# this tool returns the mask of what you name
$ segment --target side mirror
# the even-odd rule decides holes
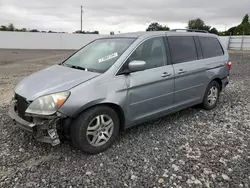
[[[130,72],[142,71],[145,70],[146,64],[146,62],[144,61],[140,61],[136,60],[134,61],[133,61],[128,64],[128,68]]]

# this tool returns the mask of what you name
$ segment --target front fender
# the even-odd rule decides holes
[[[75,117],[80,113],[85,110],[93,106],[100,104],[108,103],[109,104],[113,104],[119,106],[123,111],[126,115],[126,111],[127,87],[125,80],[121,77],[122,78],[117,78],[109,81],[105,81],[99,80],[98,81],[92,80],[79,86],[72,89],[70,97],[68,99],[59,111],[60,112],[65,115],[69,117]]]

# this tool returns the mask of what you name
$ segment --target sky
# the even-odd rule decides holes
[[[96,30],[103,34],[109,34],[111,30],[116,33],[120,31],[121,33],[139,31],[144,31],[151,22],[158,22],[162,25],[167,25],[172,29],[179,28],[177,29],[186,28],[188,20],[198,18],[198,17],[204,20],[206,24],[217,28],[218,30],[222,31],[231,27],[239,24],[245,14],[250,13],[250,0],[231,1],[225,0],[139,0],[54,0],[0,0],[0,25],[6,25],[11,22],[18,28],[23,28],[43,30],[47,31],[51,30],[59,32],[73,32],[80,29],[80,16],[81,10],[80,6],[83,6],[83,30],[88,31],[92,31]]]

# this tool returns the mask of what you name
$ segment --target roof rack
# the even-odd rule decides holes
[[[205,30],[191,29],[173,29],[169,31],[180,31],[193,32],[207,33],[209,33],[209,32]]]

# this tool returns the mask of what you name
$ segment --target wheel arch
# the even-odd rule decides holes
[[[220,78],[218,77],[213,77],[208,83],[206,86],[206,87],[203,94],[203,98],[201,99],[204,99],[207,89],[210,83],[214,81],[218,83],[220,86],[220,93],[222,90],[222,82]]]
[[[110,102],[104,102],[102,103],[97,103],[84,108],[80,108],[82,109],[78,111],[73,115],[74,118],[77,117],[77,116],[85,111],[86,111],[97,106],[107,106],[113,109],[117,114],[119,118],[120,122],[120,130],[124,130],[125,128],[125,115],[123,109],[117,104]]]
[[[212,81],[216,81],[220,86],[220,91],[222,91],[222,84],[223,86],[221,79],[218,77],[213,78],[210,82],[211,84]]]

